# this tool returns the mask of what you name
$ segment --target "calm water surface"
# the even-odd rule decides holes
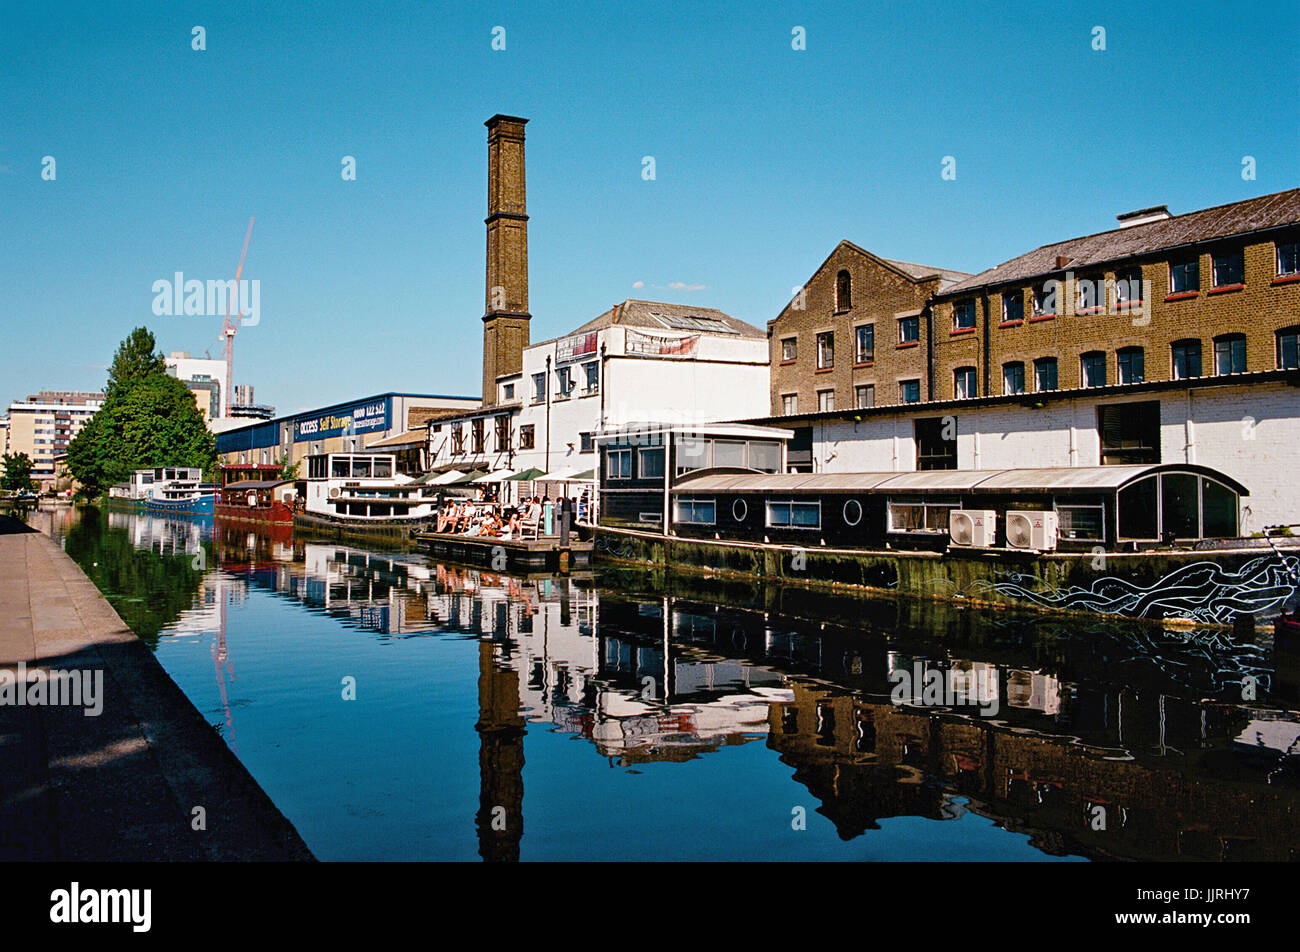
[[[1296,661],[1274,653],[1266,637],[1241,641],[1221,631],[1186,631],[960,610],[944,605],[674,581],[669,592],[636,573],[567,578],[518,577],[440,564],[417,552],[389,552],[194,519],[88,510],[32,516],[45,521],[323,860],[533,859],[797,859],[875,860],[1286,859],[1300,855],[1300,729]],[[977,685],[984,708],[891,704],[891,670],[934,675],[935,683]],[[1248,675],[1260,684],[1255,701],[1241,701],[1241,680]]]

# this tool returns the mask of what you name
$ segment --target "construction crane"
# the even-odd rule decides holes
[[[239,321],[245,314],[241,311],[233,321],[230,316],[231,306],[231,297],[238,297],[242,271],[251,235],[254,219],[251,217],[241,253],[232,291],[227,297],[225,317],[223,322],[222,335],[224,339],[224,358],[226,365],[226,378],[224,390],[224,416],[228,418],[231,411],[233,382],[233,344]]]

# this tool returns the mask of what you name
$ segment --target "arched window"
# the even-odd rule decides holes
[[[840,270],[837,275],[836,284],[836,311],[844,311],[852,308],[852,282],[850,273],[846,270]]]

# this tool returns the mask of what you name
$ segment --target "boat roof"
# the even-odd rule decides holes
[[[1168,463],[1042,468],[843,473],[801,473],[779,474],[703,471],[681,479],[672,491],[681,493],[702,491],[819,493],[856,492],[1041,493],[1071,491],[1116,491],[1144,477],[1161,472],[1187,472],[1205,476],[1227,485],[1240,495],[1249,495],[1248,489],[1232,478],[1211,468],[1193,464]]]
[[[268,489],[287,484],[292,484],[294,480],[242,480],[229,483],[224,487],[225,489],[248,490],[255,490]]]

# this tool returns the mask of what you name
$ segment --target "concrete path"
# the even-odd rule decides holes
[[[16,675],[18,664],[49,670],[102,673],[102,713],[86,717],[85,706],[17,706],[17,686],[0,672],[0,860],[310,860],[312,856],[299,836],[217,734],[79,568],[50,538],[0,515],[0,671]],[[194,830],[194,807],[204,807],[206,830]],[[3,689],[8,679],[11,695],[7,703]]]

